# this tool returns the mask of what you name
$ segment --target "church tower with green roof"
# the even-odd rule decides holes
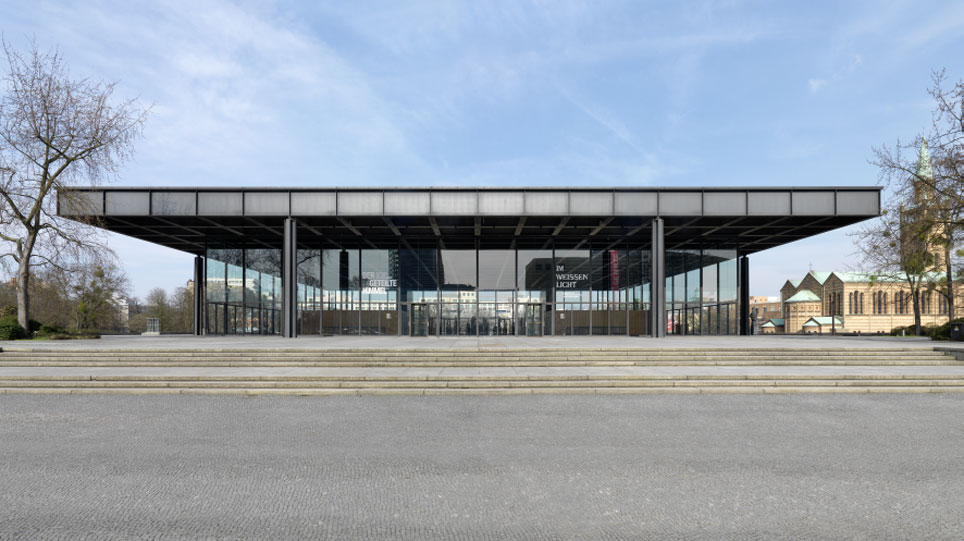
[[[944,257],[943,250],[931,240],[940,235],[940,224],[936,224],[934,219],[935,189],[934,185],[935,177],[926,138],[921,143],[912,184],[912,202],[908,205],[901,205],[900,216],[901,250],[906,265],[910,265],[910,261],[917,259],[926,253],[928,261],[926,267],[941,266]]]

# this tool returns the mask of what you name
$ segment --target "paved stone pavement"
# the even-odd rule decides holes
[[[629,396],[260,398],[183,396],[53,396],[7,395],[0,398],[0,538],[102,539],[129,538],[534,539],[960,539],[964,537],[964,395]]]

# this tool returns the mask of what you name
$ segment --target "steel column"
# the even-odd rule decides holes
[[[738,269],[739,275],[739,307],[738,311],[739,317],[739,335],[750,335],[750,310],[749,287],[749,258],[744,255],[739,257],[739,265]]]
[[[198,336],[205,334],[203,313],[204,315],[206,277],[205,272],[205,261],[203,256],[196,256],[194,260],[194,267],[193,282],[194,286],[193,313],[193,335]]]
[[[661,338],[666,336],[666,303],[665,280],[665,253],[664,222],[660,217],[652,220],[651,231],[651,329],[653,338]]]
[[[297,335],[296,327],[297,315],[297,261],[296,256],[297,242],[296,238],[297,224],[293,218],[286,218],[284,222],[284,243],[282,251],[282,337],[293,338]]]

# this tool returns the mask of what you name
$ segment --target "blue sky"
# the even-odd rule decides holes
[[[642,186],[873,185],[878,171],[868,163],[874,147],[913,137],[928,127],[932,105],[926,91],[932,69],[946,67],[951,80],[964,78],[964,2],[893,1],[885,2],[646,2],[638,1],[352,2],[106,1],[62,2],[0,1],[0,31],[9,43],[23,49],[33,36],[42,48],[59,46],[74,75],[120,81],[118,92],[154,105],[134,160],[119,173],[117,185],[338,185],[635,185]],[[752,295],[776,295],[784,280],[814,270],[854,269],[852,242],[842,229],[751,257]],[[191,256],[116,235],[110,242],[124,261],[137,297],[155,286],[175,288],[191,276]]]

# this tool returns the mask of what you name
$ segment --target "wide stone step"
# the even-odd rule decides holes
[[[731,357],[752,355],[824,357],[828,356],[855,357],[898,355],[945,355],[945,351],[925,350],[854,350],[818,351],[812,350],[722,351],[714,349],[706,349],[691,351],[667,351],[646,349],[627,351],[523,351],[507,352],[450,350],[446,351],[418,351],[386,350],[365,352],[324,350],[293,352],[253,352],[244,350],[234,351],[187,352],[173,351],[132,351],[128,350],[104,351],[4,351],[0,355],[4,357],[90,357],[108,355],[119,355],[131,357],[157,356],[170,357],[232,357],[236,356],[281,358],[336,357],[537,357],[556,357],[560,356],[579,357],[687,357],[695,355],[713,355]]]
[[[132,387],[0,387],[0,394],[187,394],[266,395],[322,396],[341,395],[460,395],[464,394],[495,395],[562,394],[777,394],[800,393],[953,393],[964,392],[964,386],[937,385],[757,385],[733,384],[735,385],[665,386],[611,386],[557,387],[551,386],[443,387],[394,388],[390,387],[351,388],[339,387],[309,387],[287,388],[258,386],[254,387]]]
[[[455,361],[410,362],[402,361],[378,362],[340,362],[232,361],[228,362],[126,361],[34,361],[0,362],[0,367],[122,367],[126,368],[139,367],[157,368],[161,367],[236,368],[337,368],[341,367],[368,368],[414,368],[445,367],[484,368],[566,367],[647,366],[660,367],[683,366],[742,366],[746,367],[761,366],[961,366],[961,361],[941,359],[937,360],[865,361],[843,360],[811,360],[675,361],[549,361],[489,362]]]
[[[376,388],[432,388],[443,387],[466,388],[507,387],[655,387],[671,386],[680,387],[705,386],[964,386],[964,376],[950,374],[934,375],[712,375],[626,375],[583,376],[577,375],[551,376],[324,376],[58,376],[7,376],[0,378],[0,387],[9,388],[47,387],[56,388],[110,388],[114,387],[175,388]]]
[[[336,354],[293,354],[279,355],[238,353],[234,354],[219,353],[206,355],[198,354],[181,355],[161,353],[157,354],[131,354],[127,352],[70,354],[47,353],[39,354],[0,354],[0,360],[6,361],[19,360],[98,360],[106,359],[121,360],[228,360],[234,359],[307,361],[330,360],[355,361],[364,360],[458,360],[462,359],[500,361],[513,360],[669,360],[704,359],[892,359],[933,359],[954,358],[949,354],[942,352],[915,352],[842,354],[795,352],[797,353],[773,352],[746,354],[722,354],[710,351],[697,353],[653,354],[649,353],[629,354],[577,354],[567,353],[528,355],[491,355],[454,353],[444,354],[439,353],[408,355],[380,354],[350,355]]]
[[[785,355],[859,355],[914,354],[928,354],[941,353],[929,348],[757,348],[443,348],[433,349],[411,348],[379,349],[153,349],[109,349],[11,348],[2,349],[3,356],[40,355],[44,354],[64,356],[77,355],[121,354],[185,356],[241,355],[283,357],[288,356],[439,356],[463,355],[472,356],[531,356],[554,355],[605,355],[609,356],[634,355],[695,355],[712,353],[718,355],[753,355],[762,354]]]
[[[519,351],[509,352],[449,350],[445,351],[422,351],[384,350],[367,352],[322,350],[295,352],[253,352],[244,350],[230,351],[195,352],[161,351],[138,352],[126,350],[108,351],[29,351],[19,352],[3,351],[6,356],[29,355],[99,355],[110,354],[190,356],[233,355],[272,356],[369,356],[373,355],[416,356],[458,355],[475,356],[534,356],[557,355],[613,355],[620,356],[653,355],[658,356],[665,355],[674,356],[707,354],[732,355],[777,355],[781,354],[808,355],[882,355],[893,354],[898,355],[943,353],[943,351],[928,349],[894,351],[890,350],[837,350],[819,351],[807,349],[803,350],[745,351],[722,351],[710,348],[691,351],[666,351],[649,349],[626,351],[576,351],[572,350],[554,351]]]

